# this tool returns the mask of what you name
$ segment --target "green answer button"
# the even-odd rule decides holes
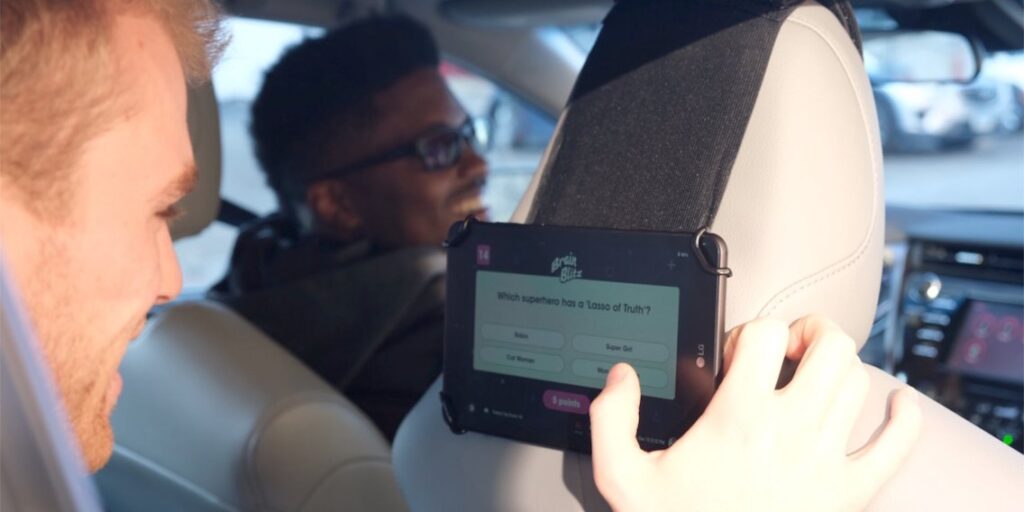
[[[627,360],[645,361],[662,363],[667,361],[670,355],[669,348],[663,344],[588,335],[578,335],[573,338],[573,348],[577,351]]]
[[[573,361],[572,368],[573,373],[579,377],[591,379],[606,380],[609,371],[615,363],[594,361],[583,359]],[[665,372],[655,369],[639,367],[635,367],[642,386],[657,388],[664,388],[668,383],[667,376]]]
[[[544,330],[486,323],[481,326],[481,334],[485,339],[502,342],[520,344],[552,349],[560,349],[566,344],[562,333]]]
[[[565,366],[562,358],[558,356],[494,347],[483,347],[480,351],[480,358],[487,363],[504,366],[554,373],[561,372]]]

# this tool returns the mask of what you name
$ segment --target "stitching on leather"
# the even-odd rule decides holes
[[[389,468],[391,467],[391,462],[390,458],[384,457],[359,457],[361,458],[352,459],[334,466],[313,486],[311,491],[302,499],[296,510],[302,511],[318,490],[338,472],[351,466],[369,463],[381,464]]]
[[[311,392],[303,392],[288,397],[282,402],[274,404],[267,408],[270,412],[266,412],[258,418],[246,442],[242,457],[243,480],[247,489],[252,494],[252,503],[262,509],[271,509],[267,495],[263,491],[263,480],[255,464],[251,463],[256,457],[259,442],[268,426],[273,423],[276,418],[282,415],[301,402],[303,398],[326,394],[320,390]]]
[[[877,159],[874,145],[868,143],[872,165],[872,218],[865,236],[857,249],[842,262],[828,266],[815,273],[796,282],[774,296],[762,309],[758,316],[768,316],[794,295],[807,289],[846,270],[857,262],[865,254],[873,236],[879,211],[878,201],[879,167],[876,163]],[[850,82],[854,82],[850,72],[848,62],[837,49],[832,40],[819,30],[799,17],[796,12],[786,21],[791,21],[811,31],[823,40],[835,54],[843,68]],[[855,94],[858,105],[865,127],[870,123],[865,107],[860,96]],[[871,132],[865,128],[867,139],[871,140]]]
[[[300,392],[289,396],[267,408],[269,412],[264,413],[256,423],[246,443],[242,458],[244,479],[256,505],[265,509],[272,509],[268,497],[264,492],[265,485],[263,477],[259,472],[255,464],[249,464],[256,458],[259,442],[269,426],[275,423],[277,419],[298,407],[311,404],[326,403],[337,405],[343,409],[359,411],[354,405],[339,397],[323,390],[311,390]],[[381,442],[387,443],[381,438]],[[369,457],[360,457],[364,459]]]
[[[190,491],[196,496],[200,496],[210,504],[217,506],[226,511],[236,511],[240,508],[223,500],[215,494],[189,479],[142,454],[123,445],[115,445],[114,452],[120,454],[134,463],[142,466],[177,485]]]

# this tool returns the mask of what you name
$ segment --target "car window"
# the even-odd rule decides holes
[[[530,181],[554,128],[554,120],[502,89],[492,82],[453,63],[446,61],[441,65],[441,72],[460,103],[475,120],[476,130],[485,143],[489,171],[488,182],[484,192],[484,200],[492,220],[505,221],[509,219]]]
[[[276,200],[257,162],[249,132],[249,115],[251,103],[261,87],[265,71],[274,64],[285,50],[307,38],[322,35],[325,29],[286,23],[232,17],[227,23],[233,37],[221,62],[212,74],[220,110],[222,153],[222,197],[257,214],[267,214],[277,209]],[[532,108],[491,81],[446,60],[440,69],[459,101],[473,118],[477,131],[486,142],[486,158],[489,164],[490,174],[483,196],[492,220],[503,221],[510,217],[531,178],[554,127],[554,120]],[[200,234],[176,242],[175,246],[183,271],[183,298],[194,297],[204,292],[225,274],[238,229],[217,221]]]
[[[957,49],[956,40],[943,33],[919,32],[913,39],[904,37],[891,38],[881,45],[868,44],[872,33],[886,34],[899,25],[881,9],[860,9],[855,13],[865,33],[864,58],[873,91],[885,161],[887,203],[893,205],[942,209],[1024,211],[1024,51],[984,53],[979,61],[969,54],[969,44]],[[981,65],[977,76],[968,83],[920,80],[932,70],[946,68],[950,77],[962,75],[972,68],[969,61]],[[922,45],[930,50],[922,53]]]
[[[309,37],[314,37],[323,33],[324,29],[295,24],[239,18],[231,18],[225,23],[231,35],[231,41],[221,61],[213,73],[213,83],[218,99],[220,113],[222,152],[222,173],[221,196],[255,213],[264,215],[276,209],[276,201],[271,190],[267,185],[255,157],[249,132],[249,108],[262,83],[264,73],[287,48]],[[183,299],[202,293],[223,276],[226,272],[237,229],[220,222],[215,222],[200,234],[177,241],[175,247],[183,272]]]

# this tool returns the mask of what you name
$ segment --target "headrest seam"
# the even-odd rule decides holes
[[[879,181],[879,167],[875,144],[868,143],[872,165],[871,173],[872,181],[872,217],[863,239],[855,251],[839,263],[824,268],[792,284],[778,293],[762,308],[757,317],[769,316],[794,295],[838,274],[853,266],[867,251],[875,231],[879,213],[878,203]],[[823,40],[835,54],[847,75],[851,84],[853,80],[848,63],[842,54],[830,38],[811,24],[800,18],[798,12],[794,11],[793,15],[786,19],[811,31]],[[875,120],[866,115],[866,108],[860,95],[855,95],[868,140],[872,140],[872,132],[866,128]]]

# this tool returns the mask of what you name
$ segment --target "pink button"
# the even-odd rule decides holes
[[[549,409],[564,412],[579,414],[587,414],[589,410],[590,400],[587,396],[578,394],[554,390],[548,390],[544,392],[543,398],[544,406]]]

